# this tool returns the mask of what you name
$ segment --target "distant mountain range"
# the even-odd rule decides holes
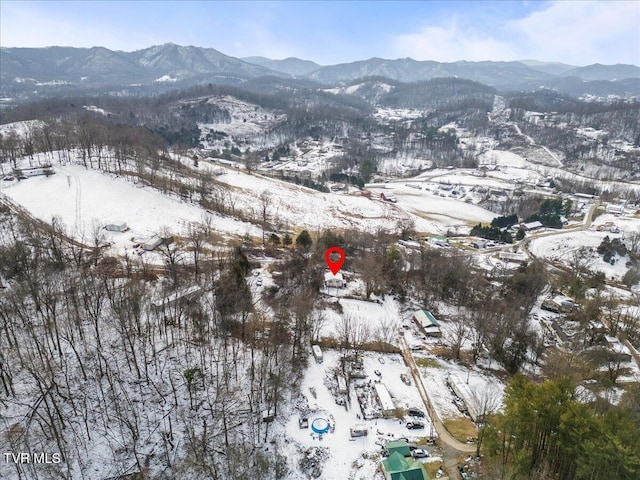
[[[607,90],[607,83],[627,79],[640,79],[640,67],[632,65],[594,65],[579,67],[563,64],[529,60],[506,62],[473,62],[463,61],[448,63],[429,61],[417,61],[409,58],[392,60],[377,58],[335,65],[323,66],[311,61],[294,58],[274,60],[263,57],[234,58],[211,48],[175,45],[170,43],[132,52],[114,51],[102,47],[86,48],[58,47],[36,48],[0,48],[0,97],[27,96],[31,93],[51,91],[95,91],[102,88],[126,88],[143,86],[152,89],[187,86],[204,83],[242,83],[252,79],[268,76],[311,81],[327,86],[344,85],[361,78],[376,76],[402,82],[414,82],[443,77],[455,77],[473,80],[500,89],[513,89],[563,86],[578,87],[581,82],[597,81],[598,91],[624,92],[638,89],[638,81],[626,81],[625,86],[613,85]]]
[[[264,57],[254,56],[242,58],[243,61],[271,69],[286,74],[297,77],[305,76],[321,68],[321,65],[308,60],[303,60],[293,57],[288,58],[281,60],[274,60]]]

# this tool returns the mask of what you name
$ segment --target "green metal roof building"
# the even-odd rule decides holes
[[[385,446],[389,456],[390,455],[395,452],[399,453],[404,457],[411,457],[411,452],[408,443],[404,441],[391,441],[387,442]]]
[[[424,327],[430,325],[428,326],[432,326],[439,327],[440,325],[431,312],[423,309],[416,312],[414,314],[415,319]]]
[[[389,457],[382,462],[384,476],[386,480],[431,480],[430,477],[420,462],[408,460],[400,453],[396,451],[389,455]]]

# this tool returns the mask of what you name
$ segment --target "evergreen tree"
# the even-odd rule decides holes
[[[311,246],[313,242],[309,233],[307,230],[303,230],[298,236],[296,239],[296,245],[306,250],[308,250]]]

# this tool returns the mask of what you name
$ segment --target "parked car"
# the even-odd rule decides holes
[[[256,282],[257,286],[262,286],[263,282],[261,277],[258,277],[258,278]]]
[[[414,421],[409,421],[411,422],[407,422],[406,427],[409,429],[424,429],[424,425],[422,422]]]
[[[412,454],[414,458],[425,458],[430,456],[430,454],[424,449],[417,449],[413,450]]]
[[[463,480],[470,480],[470,478],[471,478],[469,474],[465,472],[461,466],[458,466],[458,470]]]
[[[408,415],[410,416],[423,418],[425,417],[425,413],[421,410],[417,408],[412,407],[408,409]]]
[[[401,373],[403,374],[400,374],[400,379],[401,377],[402,382],[409,386],[411,385],[411,380],[408,374],[405,373]]]

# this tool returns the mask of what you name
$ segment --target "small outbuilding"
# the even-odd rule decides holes
[[[442,335],[440,324],[435,318],[433,314],[429,311],[423,309],[415,312],[413,318],[415,323],[421,328],[425,335],[433,337],[441,337]]]
[[[397,200],[393,193],[387,192],[382,192],[380,195],[381,200],[388,202],[395,203],[397,202]]]
[[[395,415],[396,408],[392,398],[386,386],[382,383],[375,383],[374,386],[376,397],[381,408],[384,417],[391,417]]]
[[[312,345],[312,351],[315,359],[317,363],[323,363],[323,354],[321,349],[319,345]]]
[[[128,228],[127,223],[125,222],[111,222],[113,223],[109,223],[105,224],[104,229],[108,231],[117,232],[122,233],[120,232],[125,232]]]
[[[411,451],[409,445],[406,441],[390,441],[386,443],[385,448],[387,452],[387,455],[391,455],[392,453],[396,452],[400,454],[404,457],[411,457]]]
[[[608,204],[606,207],[606,212],[609,213],[616,215],[621,215],[624,211],[624,205],[616,204]]]

